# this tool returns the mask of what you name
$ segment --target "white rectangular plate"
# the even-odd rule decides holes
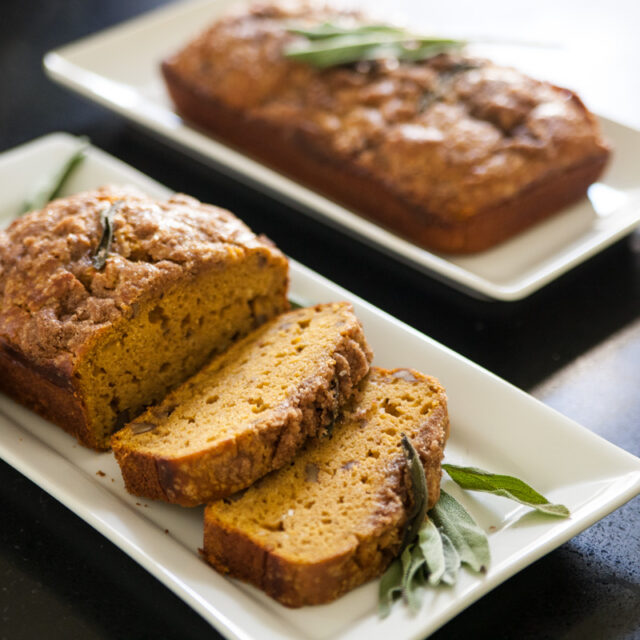
[[[588,198],[494,249],[471,256],[448,256],[427,251],[396,235],[190,127],[174,113],[159,73],[159,62],[178,49],[237,0],[203,0],[175,4],[51,52],[45,58],[45,68],[52,78],[83,95],[108,107],[197,158],[309,214],[342,230],[416,268],[475,296],[513,301],[525,297],[630,232],[640,221],[640,183],[636,169],[640,160],[640,132],[601,118],[602,129],[615,148],[612,164],[602,181],[590,189]]]
[[[377,581],[364,585],[331,604],[294,610],[286,609],[249,586],[221,577],[200,560],[197,550],[202,542],[202,508],[190,509],[142,500],[126,493],[116,462],[110,453],[97,453],[79,446],[69,435],[0,394],[0,456],[113,541],[229,638],[267,640],[278,638],[398,640],[425,637],[501,582],[590,525],[640,492],[640,461],[510,385],[299,264],[291,262],[292,298],[302,303],[351,300],[375,352],[374,363],[386,367],[409,366],[437,376],[447,389],[452,427],[446,460],[516,475],[528,481],[552,501],[567,504],[573,515],[567,520],[541,516],[499,498],[461,493],[446,480],[443,485],[460,499],[489,535],[493,563],[483,577],[463,571],[455,588],[427,591],[422,611],[412,616],[399,602],[385,621],[377,617]],[[0,156],[0,178],[4,187],[0,196],[0,223],[6,224],[38,178],[51,174],[70,155],[78,141],[65,134],[53,134]],[[138,172],[93,147],[67,187],[69,193],[109,183],[134,184],[156,197],[165,197],[170,191]]]

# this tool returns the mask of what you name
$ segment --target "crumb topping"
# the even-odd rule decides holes
[[[4,231],[0,231],[0,340],[34,361],[70,372],[77,357],[92,336],[118,319],[135,315],[136,305],[143,297],[163,290],[186,274],[195,275],[202,270],[240,259],[247,250],[278,252],[266,239],[258,237],[228,211],[201,203],[186,195],[176,195],[163,202],[153,200],[132,189],[105,187],[97,190],[53,201],[44,208],[16,220]],[[115,201],[121,201],[113,218],[114,233],[105,267],[97,271],[91,260],[102,235],[101,213]]]

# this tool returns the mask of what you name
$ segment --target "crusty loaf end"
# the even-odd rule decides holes
[[[288,259],[266,239],[257,236],[229,212],[179,194],[160,202],[129,188],[107,187],[54,201],[18,219],[0,234],[0,365],[0,389],[75,435],[82,444],[99,449],[109,448],[110,434],[195,372],[216,353],[278,313],[288,309]],[[113,232],[105,264],[97,268],[93,259],[104,231],[102,216],[110,215]]]

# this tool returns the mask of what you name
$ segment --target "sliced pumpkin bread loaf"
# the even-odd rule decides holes
[[[233,340],[287,309],[288,259],[267,239],[259,237],[229,212],[180,194],[160,202],[131,189],[108,187],[59,199],[16,220],[0,234],[0,389],[76,436],[82,444],[99,449],[108,448],[111,433],[135,417],[147,405],[161,400],[168,390],[187,379]]]
[[[267,473],[290,462],[307,438],[319,435],[332,423],[338,410],[368,371],[371,354],[359,322],[349,303],[333,303],[289,312],[271,320],[215,358],[199,372],[156,405],[112,437],[112,446],[128,490],[133,494],[189,506],[224,497],[246,487]]]
[[[203,557],[219,571],[252,583],[283,604],[292,607],[329,602],[349,590],[382,573],[399,551],[413,500],[413,494],[406,456],[401,443],[404,433],[418,452],[426,474],[429,508],[439,499],[442,456],[448,433],[448,418],[445,393],[437,380],[408,369],[385,370],[373,367],[333,427],[330,436],[311,441],[290,465],[264,478],[241,494],[211,503],[205,508]]]

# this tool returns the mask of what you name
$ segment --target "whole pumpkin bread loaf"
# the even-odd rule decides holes
[[[292,311],[272,319],[214,359],[189,380],[112,437],[112,446],[128,490],[137,495],[190,506],[227,496],[246,487],[267,473],[289,463],[307,439],[322,434],[368,370],[372,356],[357,318],[348,303],[333,303]]]
[[[267,240],[257,236],[229,212],[180,194],[158,202],[135,191],[117,188],[104,188],[54,201],[41,209],[16,220],[0,236],[0,389],[76,436],[82,444],[99,449],[108,448],[111,433],[196,371],[215,354],[287,307],[288,259]],[[113,233],[104,265],[95,261],[99,246],[105,239],[106,215],[111,216]]]
[[[399,552],[414,498],[406,455],[401,444],[403,434],[409,439],[418,453],[425,471],[429,508],[437,502],[440,490],[441,462],[448,433],[448,418],[445,393],[437,380],[408,369],[385,370],[373,366],[328,436],[310,442],[292,464],[264,478],[241,494],[209,504],[205,509],[203,557],[219,571],[252,583],[286,606],[295,607],[329,602],[351,589],[381,574]]]
[[[428,248],[449,252],[472,252],[489,248],[583,196],[605,167],[609,152],[596,120],[572,91],[533,79],[513,69],[460,53],[443,53],[421,61],[405,61],[392,58],[362,61],[321,69],[285,56],[285,49],[304,41],[292,28],[308,29],[327,24],[350,28],[371,22],[361,14],[304,3],[286,5],[258,4],[222,18],[164,62],[161,68],[170,94],[180,114],[225,141]]]

